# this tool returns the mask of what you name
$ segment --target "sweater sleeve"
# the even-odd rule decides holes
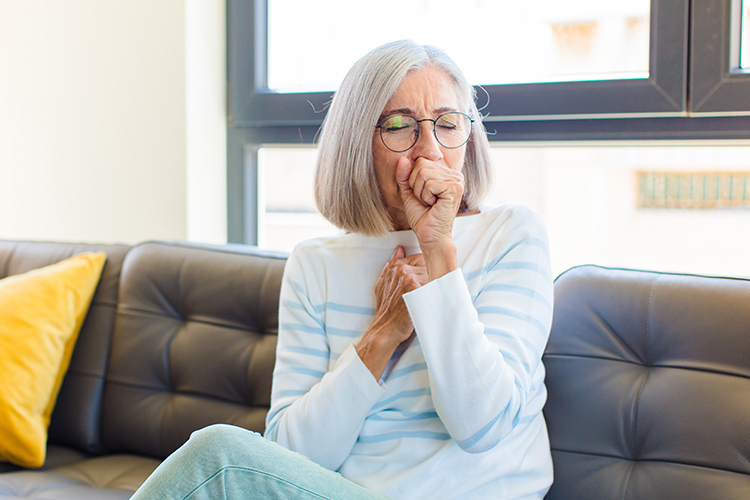
[[[452,272],[404,296],[426,359],[433,400],[437,412],[453,439],[467,452],[482,452],[494,446],[518,425],[537,417],[545,402],[544,373],[541,357],[548,338],[552,315],[552,283],[550,275],[546,233],[540,219],[528,218],[524,224],[503,237],[494,254],[478,269]],[[480,279],[479,294],[473,298],[466,283]]]
[[[315,462],[331,470],[337,470],[350,453],[355,444],[367,413],[385,392],[359,358],[352,344],[338,358],[330,352],[323,317],[324,305],[311,302],[305,266],[301,265],[299,255],[293,252],[287,263],[281,289],[279,315],[279,334],[272,387],[271,406],[266,422],[266,437],[290,449],[306,456]],[[323,286],[320,280],[310,278],[310,282]]]

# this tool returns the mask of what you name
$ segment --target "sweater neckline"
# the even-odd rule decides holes
[[[362,244],[373,247],[384,247],[393,248],[400,245],[406,248],[407,254],[418,253],[419,249],[418,241],[412,229],[408,229],[389,232],[386,236],[367,236],[350,232],[350,236],[362,242]],[[482,205],[479,208],[479,212],[475,214],[460,216],[455,218],[452,233],[453,238],[470,229],[489,211],[488,207]]]

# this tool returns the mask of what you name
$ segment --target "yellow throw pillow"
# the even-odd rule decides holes
[[[77,255],[52,265],[0,280],[0,461],[6,461],[25,467],[41,467],[45,461],[48,426],[61,384],[68,367],[75,343],[100,277],[107,254],[87,252]]]

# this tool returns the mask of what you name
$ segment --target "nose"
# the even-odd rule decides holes
[[[416,142],[410,151],[413,161],[421,157],[432,161],[436,161],[442,159],[443,154],[439,143],[436,138],[434,131],[434,122],[430,120],[424,120],[419,123],[420,131]]]

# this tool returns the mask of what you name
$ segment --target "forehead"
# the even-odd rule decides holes
[[[393,110],[409,110],[417,114],[425,114],[430,115],[438,111],[451,110],[459,110],[459,101],[455,85],[451,77],[443,70],[434,66],[427,66],[420,69],[409,71],[406,76],[385,106],[384,113]]]

